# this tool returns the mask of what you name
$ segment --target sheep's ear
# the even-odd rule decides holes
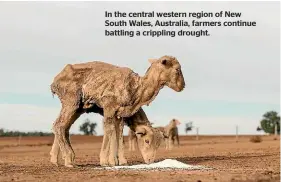
[[[148,59],[148,60],[151,64],[157,61],[157,59]]]
[[[167,65],[168,63],[169,62],[165,59],[160,62],[164,65]]]
[[[171,66],[173,65],[171,61],[167,59],[164,59],[159,62],[164,66],[172,67]]]

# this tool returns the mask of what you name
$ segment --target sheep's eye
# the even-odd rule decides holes
[[[149,139],[148,141],[146,138],[145,143],[149,144]]]

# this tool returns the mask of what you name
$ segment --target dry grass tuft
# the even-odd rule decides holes
[[[263,142],[262,141],[262,140],[261,136],[253,136],[250,138],[250,142],[257,143]]]

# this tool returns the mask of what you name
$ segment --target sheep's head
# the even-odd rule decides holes
[[[136,132],[135,132],[138,139],[138,145],[142,155],[145,162],[145,163],[149,164],[154,162],[156,154],[156,152],[164,138],[164,137],[163,133],[159,130],[145,125],[141,125],[136,128]]]
[[[175,119],[172,119],[170,122],[175,128],[176,126],[181,124],[179,120]]]
[[[178,92],[182,91],[184,89],[185,85],[185,83],[183,75],[181,70],[181,66],[176,58],[171,56],[164,56],[158,59],[150,59],[149,62],[153,65],[151,65],[158,74],[159,72],[159,79],[163,84],[163,86],[166,85],[172,89]]]

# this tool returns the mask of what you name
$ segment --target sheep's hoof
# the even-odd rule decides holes
[[[119,164],[120,166],[124,166],[127,165],[127,160],[125,159],[123,160],[119,160]]]
[[[117,158],[118,157],[109,156],[109,161],[108,159],[109,166],[117,166],[119,162]]]
[[[74,168],[74,165],[72,164],[65,164],[65,167],[72,168]]]
[[[65,163],[64,166],[67,167],[72,168],[77,166],[73,163]]]
[[[65,167],[71,168],[75,167],[75,163],[74,165],[73,161],[69,160],[66,160],[65,163]]]
[[[100,166],[105,167],[111,166],[107,163],[109,162],[100,162]]]
[[[51,163],[57,167],[59,166],[57,162],[55,162],[51,161]]]
[[[51,157],[51,158],[50,162],[56,166],[58,167],[59,165],[58,164],[57,157]]]
[[[104,167],[109,166],[108,163],[108,162],[105,158],[104,160],[101,156],[100,162],[100,166]]]

